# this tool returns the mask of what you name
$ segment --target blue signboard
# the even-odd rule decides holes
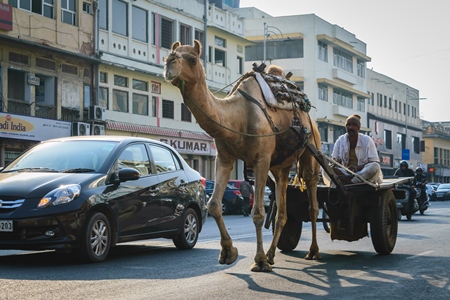
[[[410,150],[408,149],[403,149],[402,152],[402,160],[406,160],[406,161],[410,160]]]

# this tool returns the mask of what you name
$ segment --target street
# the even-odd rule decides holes
[[[214,220],[209,216],[195,249],[186,251],[177,250],[170,240],[150,240],[117,245],[105,262],[97,264],[80,264],[70,256],[50,252],[33,252],[0,250],[0,299],[304,299],[450,299],[450,240],[448,231],[450,227],[450,202],[431,202],[431,206],[423,215],[415,214],[411,221],[401,220],[399,224],[397,243],[392,254],[384,256],[378,255],[374,250],[369,236],[355,242],[331,241],[322,224],[318,224],[318,239],[322,260],[310,261],[304,259],[311,240],[311,223],[304,223],[301,240],[295,251],[283,253],[277,250],[272,273],[254,273],[249,270],[256,250],[254,228],[251,218],[238,215],[225,216],[225,222],[239,252],[239,259],[233,265],[220,265],[217,260],[220,248],[219,234]],[[272,237],[271,230],[264,229],[264,250],[268,249]]]

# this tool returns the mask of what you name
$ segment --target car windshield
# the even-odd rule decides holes
[[[77,140],[73,141],[63,141],[45,142],[34,147],[20,156],[5,168],[2,172],[11,172],[15,171],[30,172],[64,172],[69,173],[94,172],[98,172],[107,158],[118,143],[109,141],[84,141]]]
[[[450,184],[440,184],[438,188],[436,189],[439,190],[446,189],[450,189]]]

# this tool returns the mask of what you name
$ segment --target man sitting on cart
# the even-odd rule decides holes
[[[366,180],[372,183],[382,183],[383,178],[379,162],[379,157],[374,143],[371,137],[358,132],[361,126],[360,115],[354,114],[347,118],[345,126],[347,132],[339,137],[336,142],[333,149],[332,158],[344,166],[349,170],[357,174]],[[334,167],[334,172],[339,176],[341,181],[345,184],[359,183],[364,181],[349,172],[344,168],[340,167]],[[329,177],[324,171],[323,174],[325,183],[330,182]]]

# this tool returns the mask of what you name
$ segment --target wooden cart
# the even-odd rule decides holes
[[[401,184],[409,180],[409,178],[399,178],[385,179],[380,185],[370,185],[365,183],[357,184],[343,185],[332,169],[325,160],[323,155],[309,142],[306,147],[318,161],[336,185],[335,189],[324,185],[318,185],[317,195],[319,207],[325,210],[328,216],[326,220],[320,218],[316,221],[330,222],[331,226],[331,239],[354,241],[370,235],[376,252],[380,254],[388,254],[392,252],[396,243],[398,224],[396,198],[405,198],[405,190],[397,189],[397,185]],[[288,218],[278,243],[278,249],[286,251],[290,251],[296,248],[301,236],[303,222],[310,222],[307,191],[302,192],[298,187],[289,185],[287,192],[287,214]],[[269,228],[275,220],[276,206],[273,200],[266,217],[265,227]],[[370,223],[370,234],[368,229]]]

